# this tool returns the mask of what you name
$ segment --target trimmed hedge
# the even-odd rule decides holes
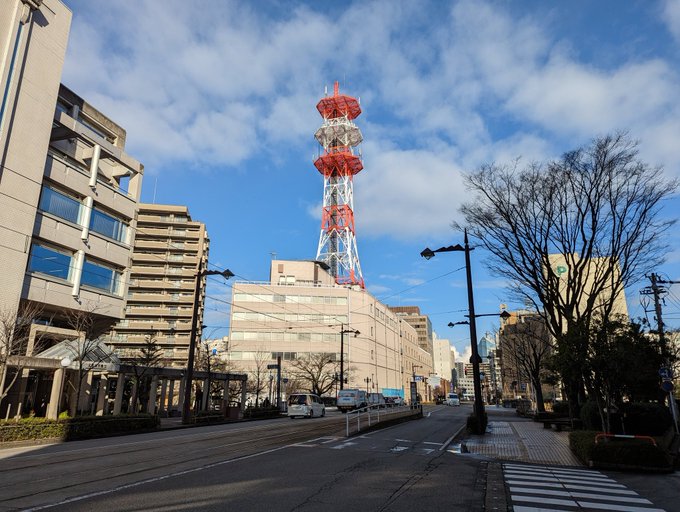
[[[44,418],[25,418],[16,422],[12,420],[0,422],[0,442],[6,442],[45,439],[75,440],[134,432],[154,430],[158,428],[160,424],[159,416],[145,415],[132,416],[121,415],[117,416],[87,416],[54,420],[48,420]]]
[[[594,467],[616,469],[633,469],[672,470],[672,459],[663,449],[644,440],[636,439],[611,439],[595,444],[596,431],[574,431],[569,434],[569,441],[572,452],[585,464]]]
[[[274,407],[249,407],[245,409],[243,416],[244,418],[257,419],[261,419],[276,418],[280,416],[281,412],[277,407],[273,406]]]

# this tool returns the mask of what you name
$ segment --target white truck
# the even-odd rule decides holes
[[[337,408],[343,413],[353,410],[365,407],[368,405],[367,396],[366,392],[358,389],[343,389],[338,392],[337,397]]]

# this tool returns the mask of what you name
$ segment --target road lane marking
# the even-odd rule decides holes
[[[31,512],[55,507],[113,493],[147,484],[165,480],[174,477],[181,476],[248,459],[272,453],[294,446],[293,444],[280,447],[257,453],[209,464],[196,468],[184,470],[123,485],[117,486],[111,489],[104,490],[70,498],[55,503],[24,509],[23,512]]]

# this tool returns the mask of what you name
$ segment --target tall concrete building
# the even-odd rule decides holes
[[[433,333],[431,321],[427,315],[422,314],[418,306],[389,306],[389,309],[398,315],[401,319],[414,327],[418,335],[418,343],[420,347],[433,355]]]
[[[549,258],[550,266],[559,280],[559,290],[560,299],[564,302],[570,301],[574,292],[573,287],[582,288],[584,292],[579,303],[575,305],[575,314],[581,314],[591,301],[596,312],[603,310],[603,305],[611,305],[611,312],[613,316],[628,318],[628,313],[625,292],[620,282],[620,266],[609,257],[593,258],[585,262],[579,259],[578,254],[571,254],[568,258],[561,254],[551,254]],[[610,279],[604,280],[604,275],[610,275]]]
[[[347,381],[345,388],[358,388],[390,395],[409,396],[409,388],[414,376],[418,382],[418,392],[425,398],[425,379],[432,370],[431,354],[419,347],[415,329],[359,286],[339,286],[325,263],[316,261],[291,261],[273,260],[271,264],[270,279],[268,283],[238,282],[233,283],[233,293],[229,340],[230,348],[229,357],[235,368],[253,372],[257,367],[275,362],[277,357],[281,356],[284,376],[294,373],[291,363],[310,354],[326,354],[338,363],[341,355],[341,330],[360,331],[355,335],[349,332],[344,335],[344,368]]]
[[[60,82],[72,14],[60,0],[3,0],[0,12],[0,169],[0,314],[6,320],[25,313],[21,306],[31,307],[31,324],[26,343],[17,349],[29,356],[66,339],[98,338],[123,317],[129,277],[128,271],[135,228],[135,214],[141,190],[143,166],[125,152],[126,131]],[[46,363],[48,370],[6,368],[9,382],[21,375],[0,407],[4,412],[7,404],[19,405],[18,413],[33,407],[35,398],[51,388],[55,368]]]
[[[209,238],[204,223],[193,221],[186,206],[150,204],[139,204],[136,234],[132,259],[131,276],[125,318],[116,325],[107,342],[111,344],[122,359],[135,358],[147,337],[154,339],[162,351],[163,363],[170,366],[186,366],[189,345],[197,275],[200,269],[206,269],[209,251]],[[198,337],[203,320],[206,278],[202,277],[199,286],[197,318]]]
[[[15,312],[21,299],[42,307],[44,331],[71,328],[66,316],[69,311],[81,311],[95,319],[94,333],[103,332],[123,316],[128,280],[128,267],[135,224],[135,212],[141,189],[143,165],[125,153],[125,130],[73,92],[59,83],[72,14],[61,2],[54,0],[7,0],[0,13],[0,33],[5,34],[0,59],[3,93],[0,111],[0,147],[2,162],[0,173],[0,262],[0,307]]]
[[[453,382],[453,377],[452,373],[455,363],[455,354],[449,340],[440,338],[433,332],[433,363],[434,373],[440,377]]]

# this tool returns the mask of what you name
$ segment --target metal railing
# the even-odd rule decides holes
[[[349,437],[350,433],[357,433],[367,429],[374,425],[397,418],[417,415],[422,413],[422,405],[372,405],[351,411],[347,412],[346,417],[346,436]]]

